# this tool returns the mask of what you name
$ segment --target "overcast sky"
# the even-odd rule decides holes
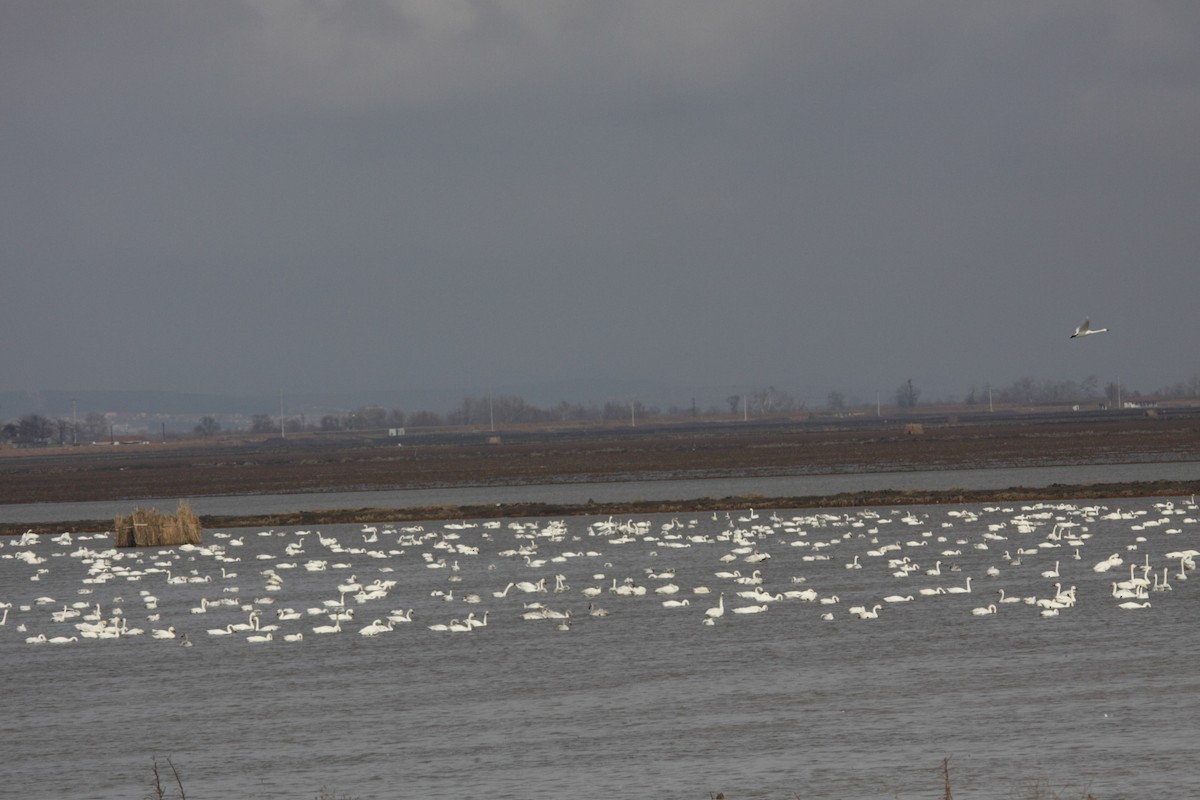
[[[927,398],[1020,379],[1112,381],[1146,392],[1200,374],[1200,4],[1193,2],[824,2],[345,0],[13,2],[0,9],[0,331],[6,348],[0,389],[164,389],[224,393],[425,387],[516,393],[539,384],[778,388],[804,395],[889,396],[910,377]],[[1111,333],[1072,341],[1068,336],[1085,315]]]

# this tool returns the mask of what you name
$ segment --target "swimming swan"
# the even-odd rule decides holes
[[[949,587],[945,589],[946,593],[960,594],[961,593],[971,593],[971,577],[967,575],[965,582],[965,587]]]
[[[360,629],[359,633],[364,636],[375,636],[385,632],[391,632],[394,628],[394,623],[390,622],[386,624],[380,619],[376,619],[370,624]]]
[[[871,619],[877,619],[879,615],[879,611],[884,606],[877,604],[870,610],[862,610],[858,615],[860,619],[868,620]]]

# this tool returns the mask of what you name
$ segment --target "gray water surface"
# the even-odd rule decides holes
[[[1179,580],[1180,551],[1197,548],[1200,512],[1188,498],[1055,503],[648,516],[625,520],[516,520],[277,531],[207,531],[205,547],[112,552],[104,535],[6,540],[0,548],[0,601],[14,604],[0,634],[4,792],[20,798],[125,798],[145,796],[153,758],[178,765],[189,797],[314,798],[321,789],[358,798],[710,798],[927,798],[941,795],[941,759],[949,757],[956,797],[1025,797],[1038,782],[1067,798],[1195,797],[1200,701],[1195,612],[1200,580]],[[142,636],[27,645],[27,636],[75,636],[75,623],[51,617],[76,603],[145,630]],[[312,633],[352,574],[361,583],[397,581],[381,599],[344,602],[356,613],[337,635]],[[279,627],[268,643],[206,633],[250,618],[245,608],[200,604],[232,597]],[[1170,591],[1147,590],[1147,609],[1121,610],[1111,585],[1134,575],[1168,579]],[[756,571],[769,594],[812,589],[829,604],[786,598],[760,603],[736,595]],[[410,608],[414,618],[375,638],[358,630],[391,611]],[[488,625],[468,633],[436,632],[427,627],[488,612]],[[523,620],[529,602],[572,613],[568,631],[555,619]],[[1072,586],[1077,600],[1049,618],[1037,604]],[[169,626],[195,643],[188,649],[149,634]],[[527,594],[506,584],[542,578],[550,591]],[[726,613],[709,627],[705,611],[722,596]],[[880,605],[877,619],[861,620],[848,609]],[[919,590],[963,588],[970,577],[971,593],[922,595]],[[647,589],[640,597],[610,591],[628,583]],[[1115,554],[1124,563],[1105,572],[1094,569]],[[299,610],[301,620],[278,620],[277,609]],[[606,618],[588,615],[589,601],[610,611]],[[993,604],[998,613],[978,618],[971,609]],[[663,599],[689,599],[689,606],[665,608]],[[754,605],[767,610],[742,616],[732,609]],[[1000,588],[1019,602],[999,604]],[[558,574],[570,588],[553,592]]]

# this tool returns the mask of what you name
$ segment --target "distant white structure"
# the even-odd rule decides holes
[[[388,433],[389,437],[399,437],[405,435],[405,428],[389,428]]]

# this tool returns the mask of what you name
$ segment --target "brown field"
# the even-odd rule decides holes
[[[175,499],[208,495],[305,492],[703,477],[752,476],[1192,460],[1200,458],[1200,409],[1169,409],[1150,417],[1142,412],[1077,412],[928,414],[889,418],[790,419],[750,422],[682,422],[644,426],[443,431],[411,434],[400,440],[368,435],[331,437],[312,435],[268,439],[228,438],[209,443],[194,441],[0,452],[0,483],[5,503],[162,499],[173,507]],[[1195,493],[1197,486],[1188,484],[1116,485],[1100,487],[1062,487],[1017,493],[889,493],[828,498],[786,498],[792,505],[962,501],[999,497],[1101,496]],[[203,519],[206,527],[353,520],[585,513],[615,513],[630,506],[569,508],[545,506],[498,509],[361,509],[355,512],[317,512],[261,519]],[[699,498],[686,504],[641,504],[637,510],[765,505],[764,498]],[[0,533],[29,528],[13,524]]]

